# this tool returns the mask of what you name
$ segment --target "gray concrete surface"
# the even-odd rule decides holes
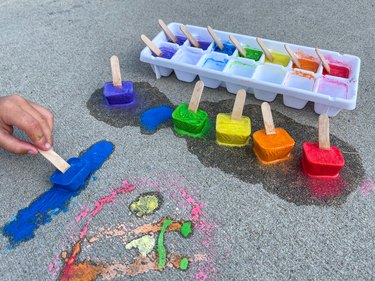
[[[353,111],[344,111],[331,120],[331,133],[354,147],[359,154],[366,173],[365,179],[375,180],[373,123],[375,56],[375,9],[373,1],[206,1],[86,1],[50,1],[0,0],[0,95],[16,92],[49,108],[55,113],[55,148],[65,159],[74,156],[98,140],[107,139],[116,145],[116,152],[97,174],[97,180],[74,200],[67,211],[55,217],[52,222],[39,228],[34,239],[9,252],[4,250],[7,239],[0,237],[0,280],[47,280],[56,278],[48,271],[48,266],[61,250],[61,241],[67,238],[67,225],[79,212],[82,206],[91,205],[99,198],[107,194],[110,187],[121,180],[169,173],[186,177],[196,186],[209,214],[220,216],[222,230],[229,235],[227,239],[213,241],[219,253],[225,247],[229,252],[226,258],[218,258],[214,261],[217,272],[212,278],[222,280],[373,280],[375,263],[374,254],[374,190],[365,197],[359,187],[350,194],[345,203],[336,206],[324,205],[297,205],[268,192],[261,184],[250,184],[217,168],[204,166],[197,156],[189,152],[186,139],[176,137],[170,129],[163,129],[152,136],[141,134],[139,127],[116,128],[97,120],[89,114],[86,104],[92,93],[111,78],[109,60],[112,53],[120,57],[123,77],[136,82],[146,82],[159,89],[175,104],[186,101],[193,88],[193,83],[181,83],[173,76],[156,80],[149,66],[139,61],[139,53],[144,46],[140,40],[141,32],[152,37],[160,30],[156,22],[160,17],[166,22],[174,21],[203,26],[210,25],[218,29],[310,46],[314,46],[359,56],[362,60],[357,108]],[[41,157],[16,156],[0,150],[0,225],[4,225],[21,209],[26,207],[50,186],[48,179],[54,169]],[[285,107],[279,97],[272,105],[273,109],[304,125],[316,126],[316,116],[311,105],[303,110],[295,110]],[[190,274],[168,269],[161,273],[153,272],[137,276],[135,280],[184,280],[193,279]],[[118,212],[105,211],[105,217],[97,218],[96,226],[121,221],[121,215],[127,215],[129,210],[120,208]],[[215,102],[232,97],[224,90],[207,90],[202,99]],[[123,250],[119,248],[90,253],[92,258],[98,257],[109,260]],[[246,101],[251,104],[261,104],[251,94]],[[168,215],[170,206],[166,204],[162,214]],[[116,280],[128,279],[120,276]]]

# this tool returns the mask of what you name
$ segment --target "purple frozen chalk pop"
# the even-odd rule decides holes
[[[133,82],[129,81],[121,81],[121,75],[119,63],[119,60],[117,56],[112,56],[111,59],[112,78],[112,82],[108,82],[104,84],[104,89],[103,91],[106,103],[112,107],[118,107],[131,104],[134,100]]]

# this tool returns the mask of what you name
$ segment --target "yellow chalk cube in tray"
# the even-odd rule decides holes
[[[231,119],[231,114],[219,113],[216,119],[216,131],[217,143],[221,145],[232,146],[236,146],[240,147],[248,144],[251,132],[251,121],[249,117],[242,117],[238,120]]]

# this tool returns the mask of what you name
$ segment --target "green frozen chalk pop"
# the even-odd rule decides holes
[[[204,88],[204,84],[202,81],[198,81],[195,86],[191,98],[189,105],[182,103],[173,111],[172,115],[174,126],[175,131],[180,135],[184,136],[188,136],[196,138],[203,137],[206,131],[207,126],[208,122],[208,115],[205,111],[198,109],[202,93]]]

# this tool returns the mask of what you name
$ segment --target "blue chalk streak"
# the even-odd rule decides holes
[[[19,243],[27,241],[35,237],[34,233],[36,229],[52,220],[52,217],[60,213],[61,211],[66,212],[70,203],[70,199],[78,195],[82,190],[86,188],[89,179],[92,173],[99,169],[106,159],[110,156],[115,146],[111,143],[106,141],[100,141],[92,146],[79,157],[83,160],[90,166],[91,172],[87,178],[85,179],[80,178],[80,188],[72,191],[54,186],[53,186],[46,192],[32,202],[27,208],[20,210],[14,219],[3,227],[2,231],[3,235],[9,238],[9,248],[12,249],[19,245]]]
[[[168,106],[160,106],[149,109],[143,112],[141,118],[141,126],[146,130],[152,132],[156,131],[161,124],[166,121],[172,119],[172,116],[173,108],[172,108]]]

